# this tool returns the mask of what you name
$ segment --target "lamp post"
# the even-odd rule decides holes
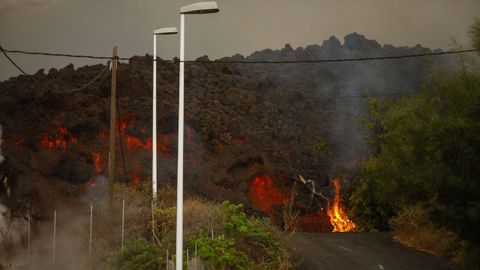
[[[180,33],[180,59],[179,82],[179,107],[178,130],[178,150],[177,173],[177,209],[176,232],[176,270],[183,270],[183,172],[184,168],[183,164],[184,144],[184,64],[185,56],[184,52],[185,46],[184,47],[185,39],[185,14],[202,14],[215,13],[219,11],[218,7],[216,2],[200,2],[189,5],[180,8],[180,16],[181,20]]]
[[[172,35],[178,33],[177,28],[173,27],[168,27],[159,29],[153,31],[153,92],[153,97],[152,101],[153,109],[153,115],[152,120],[153,118],[152,137],[152,199],[156,201],[157,195],[157,114],[157,110],[156,106],[157,104],[156,100],[157,94],[157,66],[156,41],[157,35]]]

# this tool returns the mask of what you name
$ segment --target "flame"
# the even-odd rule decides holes
[[[332,182],[335,189],[335,195],[333,205],[328,204],[327,209],[327,214],[330,218],[330,222],[333,227],[333,232],[346,232],[353,231],[356,226],[348,217],[345,212],[340,199],[341,185],[339,179],[335,178]]]
[[[289,196],[285,194],[274,186],[271,177],[268,175],[257,175],[249,186],[248,190],[248,194],[254,206],[258,209],[266,213],[271,215],[275,215],[275,212],[273,208],[274,205],[284,204],[290,200]]]

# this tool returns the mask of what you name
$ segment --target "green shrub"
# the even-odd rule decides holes
[[[121,250],[110,256],[107,260],[107,264],[114,269],[123,270],[151,270],[164,269],[166,264],[164,251],[159,245],[155,245],[143,238],[139,238],[129,242],[122,250]]]
[[[217,237],[208,236],[208,232],[204,231],[192,236],[188,239],[187,244],[192,251],[197,245],[198,251],[198,255],[212,267],[219,270],[223,267],[229,267],[233,269],[289,269],[293,268],[292,258],[290,253],[280,239],[279,232],[270,224],[269,220],[249,217],[242,211],[243,206],[241,204],[237,205],[226,201],[221,205],[226,217],[222,225],[225,234]]]
[[[226,266],[233,267],[233,269],[253,269],[253,263],[244,252],[240,251],[235,248],[235,240],[229,237],[221,236],[212,238],[205,233],[200,233],[199,235],[190,237],[187,242],[188,246],[193,249],[197,246],[198,256],[209,264],[207,265],[216,269],[221,269]]]

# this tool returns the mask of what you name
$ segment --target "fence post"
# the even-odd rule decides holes
[[[53,264],[55,264],[56,260],[56,224],[57,214],[55,209],[54,214],[54,222],[53,239],[53,255],[52,253]]]
[[[90,207],[90,219],[89,236],[89,256],[91,256],[92,246],[92,240],[93,224],[93,205],[91,202]]]
[[[151,209],[152,225],[152,244],[155,244],[155,227],[154,210],[154,202],[152,199],[151,204]]]
[[[27,241],[27,260],[29,266],[30,264],[31,256],[30,258],[31,252],[31,246],[30,248],[31,242],[31,215],[29,212],[28,217],[28,231],[27,236],[28,240]]]
[[[170,269],[169,268],[168,266],[169,264],[169,251],[167,248],[166,255],[166,270]]]
[[[194,270],[197,270],[197,262],[198,258],[197,249],[197,240],[195,243],[194,258],[195,258],[194,265]]]
[[[122,221],[121,238],[121,248],[123,251],[124,243],[124,229],[125,213],[125,200],[123,200],[122,203]]]

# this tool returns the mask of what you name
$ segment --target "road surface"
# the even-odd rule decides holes
[[[298,269],[303,270],[361,270],[365,269],[372,270],[423,270],[450,269],[448,263],[429,254],[410,249],[393,242],[391,234],[386,232],[378,233],[298,233],[292,236],[292,241],[299,257],[304,259]]]

